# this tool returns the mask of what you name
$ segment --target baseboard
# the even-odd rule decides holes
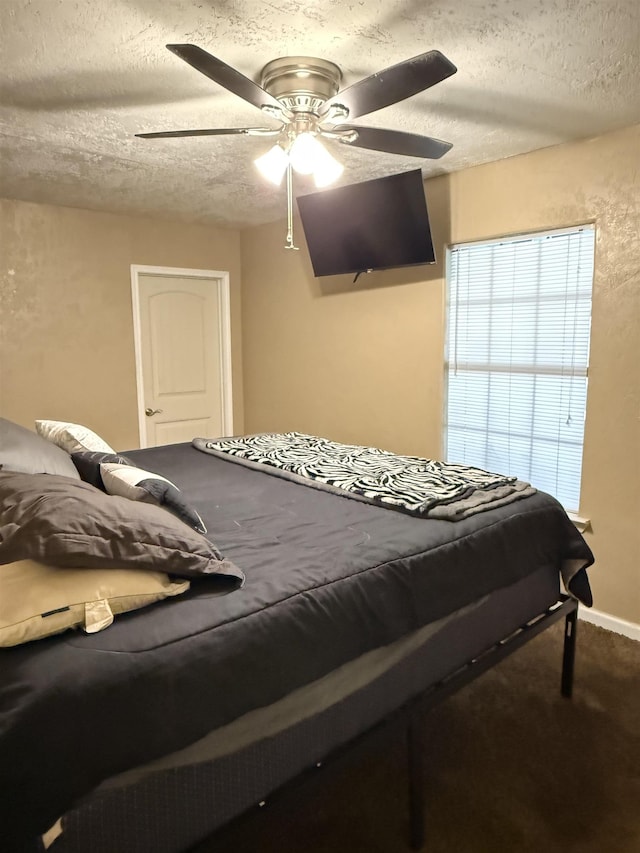
[[[633,623],[594,609],[593,608],[579,607],[578,612],[579,618],[603,628],[628,637],[636,641],[640,641],[640,624]]]

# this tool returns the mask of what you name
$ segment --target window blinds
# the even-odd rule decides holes
[[[478,243],[457,245],[448,250],[447,303],[445,450],[447,459],[518,477],[556,496],[568,510],[578,510],[587,389],[595,227],[587,225],[577,228]]]

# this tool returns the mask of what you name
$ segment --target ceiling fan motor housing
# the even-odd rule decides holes
[[[294,113],[302,112],[317,115],[325,101],[337,94],[342,77],[340,68],[331,62],[317,58],[293,56],[295,57],[283,57],[270,61],[261,71],[261,86],[287,109]]]

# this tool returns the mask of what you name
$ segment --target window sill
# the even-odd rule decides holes
[[[578,530],[581,533],[591,530],[591,520],[580,516],[574,512],[570,511],[567,511],[567,514]]]

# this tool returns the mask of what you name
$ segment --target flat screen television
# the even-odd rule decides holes
[[[435,259],[421,170],[416,170],[297,197],[297,202],[315,277],[348,273],[359,273],[377,270],[434,263]]]

